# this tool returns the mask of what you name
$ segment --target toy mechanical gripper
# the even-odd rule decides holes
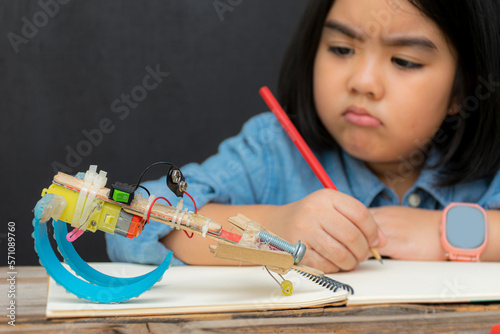
[[[76,236],[84,231],[97,227],[96,222],[108,224],[107,228],[112,229],[114,233],[125,233],[121,230],[128,222],[130,233],[139,226],[133,222],[134,216],[123,211],[120,206],[96,198],[96,194],[106,183],[105,173],[95,174],[95,167],[87,172],[83,187],[79,192],[55,183],[43,191],[43,196],[35,206],[33,223],[34,229],[33,236],[40,263],[54,280],[68,291],[81,298],[100,303],[112,303],[125,301],[138,296],[152,287],[155,283],[159,281],[169,266],[172,256],[171,251],[159,266],[150,272],[141,276],[129,278],[114,277],[102,273],[94,269],[79,256],[71,242]],[[75,274],[60,262],[50,243],[47,226],[51,218],[54,226],[54,236],[60,253],[69,267]],[[78,224],[75,231],[68,233],[67,223]]]
[[[324,287],[334,291],[341,289],[353,292],[350,286],[326,277],[323,272],[300,264],[306,250],[305,245],[298,241],[296,245],[290,244],[248,217],[240,214],[226,220],[238,233],[224,230],[221,225],[202,215],[189,211],[184,207],[182,198],[175,206],[169,206],[159,203],[155,204],[156,200],[166,198],[150,195],[147,199],[135,193],[141,182],[134,187],[117,181],[110,189],[105,187],[107,177],[104,171],[97,172],[97,166],[90,166],[83,179],[60,173],[54,176],[53,183],[42,191],[42,197],[34,208],[35,217],[33,221],[35,245],[41,264],[52,278],[69,292],[81,298],[96,302],[109,303],[125,301],[138,296],[152,287],[162,276],[168,268],[172,257],[171,251],[157,268],[142,276],[131,278],[124,278],[108,276],[94,269],[81,258],[71,243],[86,231],[92,232],[101,231],[132,239],[139,236],[150,218],[178,229],[217,241],[217,245],[210,245],[209,250],[215,257],[264,266],[269,271],[275,272],[284,280],[280,283],[274,276],[284,295],[292,295],[293,289],[292,283],[281,276],[292,269]],[[182,197],[187,185],[180,170],[172,165],[167,178],[167,185],[177,197]],[[60,253],[71,270],[61,263],[51,246],[47,230],[48,222],[52,219],[55,239]],[[73,230],[68,233],[67,224],[72,226]]]

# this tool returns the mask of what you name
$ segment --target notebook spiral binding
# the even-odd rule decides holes
[[[350,294],[353,295],[354,293],[354,289],[349,285],[335,280],[329,277],[325,276],[319,276],[308,273],[294,268],[295,272],[296,271],[303,276],[311,280],[315,283],[319,284],[319,285],[335,292],[339,289],[342,289],[346,291]]]

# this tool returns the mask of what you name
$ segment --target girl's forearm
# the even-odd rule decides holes
[[[484,253],[482,254],[481,259],[483,261],[493,261],[500,262],[500,210],[487,210],[488,221],[489,225],[488,232],[488,243]]]
[[[215,258],[213,254],[209,252],[209,245],[216,245],[216,241],[195,234],[192,239],[188,238],[182,230],[173,230],[172,232],[160,240],[166,247],[173,252],[175,257],[188,264],[195,265],[236,265],[240,264],[234,261]],[[227,217],[235,216],[240,213],[267,227],[268,218],[274,206],[264,205],[248,205],[240,206],[209,203],[200,209],[198,213],[210,218],[221,225],[224,230],[232,231],[232,226],[227,221]],[[245,262],[241,265],[247,265]]]
[[[439,261],[446,260],[446,251],[441,244],[440,237],[441,239],[440,231],[442,211],[436,210],[419,209],[400,206],[384,206],[386,207],[371,208],[370,211],[383,232],[386,236],[388,241],[386,247],[380,249],[381,253],[394,259],[411,260],[416,260]],[[481,256],[481,261],[500,261],[500,210],[487,210],[489,224],[488,235],[488,243],[484,252]]]

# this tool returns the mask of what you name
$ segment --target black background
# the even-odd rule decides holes
[[[216,151],[221,140],[238,133],[245,121],[254,115],[268,110],[258,93],[260,86],[267,85],[275,92],[281,59],[306,4],[306,0],[224,0],[84,1],[72,0],[12,1],[2,0],[0,4],[0,70],[1,196],[0,207],[2,228],[0,235],[2,253],[0,265],[7,264],[7,222],[15,222],[16,265],[33,265],[38,263],[31,236],[33,215],[32,210],[39,198],[43,188],[49,186],[57,168],[70,173],[87,170],[91,163],[106,171],[110,180],[134,183],[143,169],[154,161],[171,161],[181,166],[189,162],[201,162]],[[88,233],[77,241],[77,249],[87,261],[107,261],[103,232]],[[148,67],[169,73],[157,87],[140,96],[141,88]],[[131,93],[143,100],[128,111],[113,112],[112,102]],[[96,134],[103,119],[109,119],[111,130],[101,136]],[[152,170],[147,179],[159,177],[163,172]],[[94,133],[94,143],[90,143],[84,132]],[[122,101],[114,107],[126,105]]]

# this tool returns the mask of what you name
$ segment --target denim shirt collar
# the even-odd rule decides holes
[[[441,186],[436,186],[438,179],[439,174],[443,167],[433,167],[440,160],[440,155],[437,151],[433,150],[429,156],[416,182],[404,197],[413,192],[417,189],[421,189],[431,196],[439,203],[441,207],[445,207],[454,197],[455,186],[449,186],[445,187]]]
[[[383,192],[387,187],[369,170],[364,162],[347,154],[344,150],[341,150],[340,156],[344,164],[349,188],[355,198],[362,202],[365,206],[369,207],[375,197]]]
[[[414,185],[407,191],[400,204],[399,199],[394,191],[377,178],[373,172],[371,172],[364,162],[351,156],[341,149],[340,155],[344,165],[348,181],[348,185],[353,196],[363,203],[365,206],[370,207],[375,200],[377,196],[389,196],[393,205],[406,205],[408,202],[408,196],[420,190],[427,194],[426,195],[431,197],[443,207],[447,205],[453,196],[454,187],[435,187],[436,178],[441,168],[431,168],[438,160],[440,156],[438,152],[434,150],[430,153],[422,170]]]

